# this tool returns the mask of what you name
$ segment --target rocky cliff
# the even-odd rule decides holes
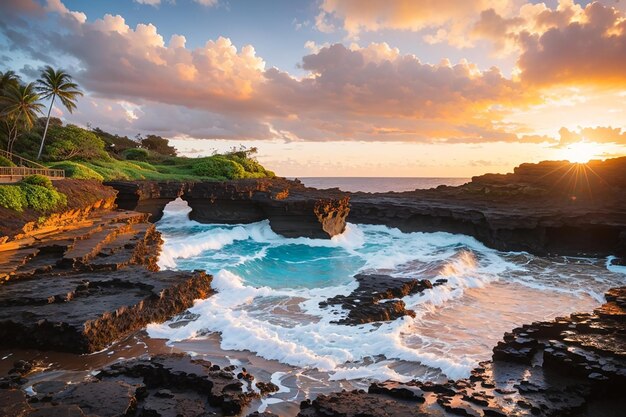
[[[186,182],[118,181],[105,183],[119,191],[117,203],[120,208],[151,213],[151,221],[158,221],[162,216],[164,207],[171,201],[179,197],[186,201],[191,208],[190,219],[204,223],[226,223],[231,224],[255,222],[268,219],[271,227],[275,232],[287,237],[329,238],[344,231],[349,208],[347,195],[337,190],[323,191],[304,187],[301,183],[282,179],[255,179],[217,182]]]
[[[407,232],[420,231],[432,232],[441,231],[471,235],[490,247],[508,251],[526,251],[536,254],[584,255],[603,256],[614,254],[622,257],[626,256],[626,157],[604,161],[593,161],[587,164],[573,164],[566,162],[544,162],[537,164],[523,164],[511,174],[502,175],[490,174],[473,178],[470,183],[457,187],[440,187],[436,189],[399,193],[383,193],[379,194],[359,193],[350,194],[351,211],[348,221],[355,223],[382,224]]]
[[[408,232],[420,231],[431,232],[441,231],[467,234],[494,248],[509,251],[526,251],[536,254],[585,255],[600,256],[613,255],[626,257],[626,157],[604,161],[593,161],[587,164],[574,164],[566,162],[544,162],[537,164],[523,164],[507,175],[489,174],[473,178],[470,183],[457,187],[439,187],[434,189],[400,193],[344,193],[337,189],[321,190],[304,187],[300,182],[283,179],[271,179],[197,183],[136,181],[106,183],[119,192],[117,203],[121,208],[150,213],[152,222],[160,219],[166,204],[179,197],[187,201],[191,209],[190,219],[205,223],[248,223],[268,219],[273,230],[286,237],[329,238],[344,231],[346,223],[381,224]]]
[[[57,230],[63,227],[77,223],[87,218],[92,214],[111,210],[115,205],[116,191],[110,187],[104,186],[99,181],[65,179],[54,183],[56,189],[67,196],[67,206],[52,213],[42,213],[32,209],[27,209],[20,213],[0,206],[0,245],[12,240],[25,238],[40,233]]]

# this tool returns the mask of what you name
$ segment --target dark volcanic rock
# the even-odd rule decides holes
[[[110,211],[95,215],[72,226],[50,231],[36,241],[31,237],[16,240],[0,247],[0,278],[4,278],[0,293],[0,346],[57,350],[81,353],[97,351],[154,321],[164,321],[192,306],[195,299],[208,297],[212,292],[211,277],[200,271],[192,272],[157,271],[157,260],[162,242],[160,234],[144,213],[121,211]]]
[[[490,247],[508,251],[527,251],[538,255],[552,254],[567,255],[626,256],[626,157],[602,161],[592,161],[587,164],[573,164],[565,162],[544,162],[537,164],[523,164],[510,175],[490,174],[473,178],[471,183],[457,187],[440,186],[436,189],[399,193],[350,193],[351,210],[348,220],[353,223],[382,224],[408,232],[422,231],[429,232],[444,231],[471,235]]]
[[[325,238],[341,233],[345,229],[346,217],[352,223],[381,224],[408,232],[420,231],[429,232],[444,231],[471,235],[490,247],[508,251],[527,251],[535,254],[586,255],[626,257],[626,161],[626,157],[603,161],[592,161],[587,164],[572,164],[564,161],[523,164],[510,174],[489,174],[474,178],[467,185],[399,193],[344,193],[337,190],[318,190],[305,187],[300,183],[279,178],[267,179],[193,183],[139,181],[106,183],[119,191],[117,203],[122,208],[152,213],[152,221],[159,220],[166,204],[180,196],[192,207],[191,218],[204,223],[247,223],[269,219],[272,229],[283,236]]]
[[[343,392],[326,395],[320,395],[313,401],[308,400],[301,403],[301,410],[297,417],[393,417],[397,416],[408,417],[416,417],[439,416],[443,414],[433,414],[421,411],[415,406],[415,402],[398,400],[384,395],[365,393],[365,391],[341,391]]]
[[[445,415],[506,417],[537,415],[541,416],[622,417],[626,405],[626,287],[611,289],[606,295],[607,303],[591,314],[574,314],[569,317],[526,325],[512,331],[494,349],[493,360],[480,363],[467,379],[438,383],[414,381],[401,383],[391,381],[371,384],[368,394],[363,391],[343,392],[317,396],[316,400],[302,402],[300,417],[352,416],[382,417],[393,415],[411,416],[416,415],[432,416]]]
[[[205,298],[211,294],[211,277],[202,272],[193,273],[168,271],[152,272],[140,267],[130,267],[119,271],[70,273],[55,275],[38,274],[35,278],[10,281],[3,285],[0,294],[0,345],[8,347],[32,347],[81,353],[97,351],[118,339],[154,321],[164,321],[192,306],[194,299]]]
[[[331,305],[340,305],[349,312],[346,318],[338,321],[337,323],[354,325],[378,321],[386,321],[393,320],[406,315],[414,316],[416,314],[411,310],[406,310],[404,302],[398,299],[410,295],[432,288],[430,281],[413,279],[397,278],[385,275],[368,275],[360,274],[355,276],[359,286],[348,296],[338,295],[320,303],[321,308]]]
[[[160,219],[166,204],[179,197],[187,201],[191,208],[190,219],[204,223],[250,223],[268,219],[271,227],[275,232],[287,237],[295,237],[328,238],[343,232],[345,228],[345,220],[349,212],[349,200],[344,193],[337,191],[321,191],[305,187],[298,182],[277,178],[198,183],[137,181],[131,182],[118,181],[106,183],[119,192],[116,203],[122,208],[151,213],[151,221],[156,221]]]
[[[150,214],[150,221],[155,222],[161,219],[165,206],[169,203],[182,195],[186,184],[181,182],[128,181],[112,181],[102,183],[111,187],[118,192],[115,202],[119,209],[132,210]]]
[[[233,373],[222,370],[215,370],[210,362],[191,358],[182,354],[157,355],[150,359],[136,359],[118,363],[99,371],[96,377],[82,382],[70,385],[57,381],[37,383],[32,388],[32,396],[29,400],[19,389],[0,390],[0,411],[0,415],[23,416],[75,416],[108,417],[122,416],[183,417],[226,416],[240,415],[252,400],[260,396],[237,379]]]

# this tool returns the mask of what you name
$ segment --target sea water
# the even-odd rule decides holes
[[[167,323],[149,325],[148,330],[151,337],[168,339],[171,344],[193,341],[196,346],[216,340],[224,352],[248,351],[259,357],[279,362],[301,372],[312,371],[326,381],[438,379],[466,377],[479,361],[489,359],[494,345],[514,327],[537,320],[547,320],[577,311],[590,311],[603,303],[603,294],[608,288],[626,283],[626,268],[611,265],[611,260],[567,257],[543,258],[524,253],[501,252],[488,248],[470,236],[445,233],[406,233],[383,226],[348,224],[344,233],[329,240],[281,237],[272,231],[267,221],[242,225],[201,224],[188,219],[189,208],[179,199],[168,206],[158,226],[165,241],[159,262],[160,268],[186,270],[203,269],[214,275],[213,286],[218,292],[207,300],[198,300],[188,313]],[[321,308],[319,303],[335,295],[351,293],[357,287],[354,275],[358,273],[375,273],[407,278],[447,280],[445,284],[402,299],[417,314],[388,322],[349,326],[335,323],[348,313],[339,306]]]
[[[450,177],[445,177],[441,178],[437,177],[305,177],[298,179],[306,186],[321,189],[338,188],[343,191],[352,192],[385,192],[392,191],[399,192],[433,188],[440,185],[457,186],[470,182],[470,178]]]

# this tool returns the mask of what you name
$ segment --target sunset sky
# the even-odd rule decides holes
[[[553,159],[581,160],[626,155],[626,0],[529,2],[522,0],[331,0],[308,1],[178,0],[1,0],[0,5],[0,70],[14,69],[25,81],[35,80],[43,64],[67,69],[86,92],[73,115],[57,107],[53,113],[68,123],[91,126],[127,136],[152,133],[170,138],[183,155],[204,155],[240,144],[259,147],[259,160],[283,176],[469,176],[487,172],[506,172],[519,163]]]

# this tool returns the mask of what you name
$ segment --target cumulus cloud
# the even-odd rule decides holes
[[[536,64],[520,60],[521,77],[511,79],[495,67],[485,69],[465,60],[453,63],[445,59],[437,64],[430,64],[385,43],[372,43],[367,46],[307,43],[310,54],[303,57],[299,67],[305,74],[298,77],[277,68],[269,68],[251,45],[237,46],[228,38],[220,37],[197,47],[188,47],[185,36],[174,34],[166,41],[153,24],[138,24],[132,27],[120,15],[108,15],[88,22],[56,0],[47,2],[47,9],[60,17],[65,29],[42,32],[46,27],[12,28],[16,35],[11,39],[16,48],[30,48],[31,57],[42,50],[78,63],[71,71],[89,93],[77,114],[66,117],[81,123],[102,121],[116,131],[144,131],[182,137],[236,139],[271,139],[321,141],[347,140],[470,143],[501,141],[544,142],[551,139],[524,131],[525,137],[518,138],[519,129],[513,129],[503,122],[505,116],[531,104],[537,105],[545,100],[532,77],[533,65],[543,65],[544,70],[559,73],[556,63],[543,61]],[[596,4],[579,10],[571,4],[546,14],[545,5],[524,9],[534,22],[531,30],[527,18],[505,17],[503,6],[486,1],[462,2],[460,14],[487,7],[471,30],[486,36],[525,34],[523,54],[540,53],[545,36],[552,31],[567,31],[573,24],[614,41],[623,35],[623,23],[616,13],[604,13],[607,9]],[[392,12],[349,24],[356,32],[393,23],[408,28],[427,27],[429,21],[444,22],[440,2],[424,2],[421,18],[406,22]],[[329,0],[323,6],[347,11],[351,2],[333,2]],[[568,78],[547,73],[543,76],[553,81]],[[335,12],[325,11],[325,17],[336,19]],[[540,27],[548,31],[540,34],[533,32]],[[414,2],[405,2],[411,12]]]
[[[59,13],[61,16],[68,17],[75,19],[78,23],[85,23],[87,19],[86,14],[76,11],[72,11],[67,8],[60,0],[47,0],[46,10],[53,12]]]
[[[553,27],[541,34],[522,33],[521,40],[523,51],[518,60],[518,65],[522,77],[526,82],[543,85],[566,84],[596,84],[622,87],[626,81],[626,20],[623,14],[616,10],[598,3],[592,3],[585,8],[580,18],[563,25]]]
[[[245,107],[253,93],[257,84],[262,82],[265,63],[256,53],[252,46],[246,45],[239,50],[228,38],[221,37],[207,42],[203,47],[192,49],[185,48],[186,38],[180,35],[173,35],[167,45],[155,26],[151,24],[139,24],[132,29],[121,16],[106,15],[101,19],[83,25],[73,33],[57,34],[59,47],[80,60],[82,70],[76,75],[83,85],[91,90],[110,97],[137,97],[166,103],[211,109],[219,108],[225,110]]]

